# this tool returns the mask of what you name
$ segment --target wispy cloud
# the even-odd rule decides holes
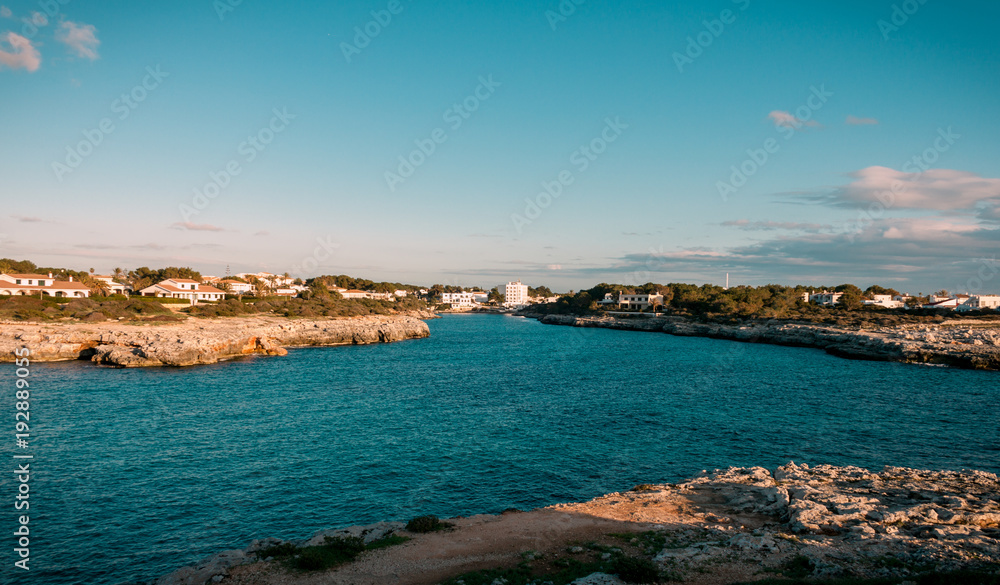
[[[12,18],[13,16],[11,9],[6,6],[0,6],[0,17],[5,18]]]
[[[879,124],[878,120],[874,118],[865,118],[857,117],[849,114],[846,118],[846,124],[851,125],[875,125]]]
[[[0,64],[12,69],[22,68],[30,72],[37,71],[41,63],[41,57],[38,51],[27,38],[12,32],[8,32],[6,37],[1,37],[11,49],[10,51],[4,50],[2,43],[0,43]]]
[[[43,27],[48,25],[49,21],[47,15],[43,13],[39,12],[32,12],[32,23],[39,27]]]
[[[32,216],[11,215],[11,217],[19,222],[26,223],[40,223],[45,221],[38,217]]]
[[[261,230],[254,233],[254,236],[261,237],[270,235],[268,231],[262,230]]]
[[[169,226],[173,229],[195,231],[208,231],[219,232],[226,231],[224,228],[208,224],[197,224],[190,222],[178,222]]]
[[[789,222],[759,221],[751,221],[744,219],[737,220],[725,221],[720,225],[728,227],[735,227],[747,231],[764,231],[787,230],[795,230],[811,232],[816,232],[833,229],[833,226],[824,224]]]
[[[61,24],[60,29],[57,35],[57,39],[70,47],[77,56],[89,59],[93,61],[98,58],[97,48],[100,43],[96,36],[96,29],[93,25],[79,24],[70,21],[66,21]]]
[[[816,127],[821,125],[813,119],[807,121],[799,119],[789,112],[785,111],[775,110],[768,114],[768,117],[776,127],[783,127],[798,128],[802,126]]]

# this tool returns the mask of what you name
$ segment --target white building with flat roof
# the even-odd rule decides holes
[[[663,296],[659,294],[621,294],[619,297],[619,306],[623,308],[643,310],[651,306],[662,306],[663,302]]]
[[[452,308],[470,308],[478,304],[475,297],[475,294],[471,292],[461,292],[457,293],[442,293],[442,304],[450,304]]]
[[[507,283],[505,289],[505,296],[504,305],[508,307],[518,307],[528,305],[528,286],[523,284],[519,281]]]
[[[995,309],[1000,309],[1000,296],[994,295],[972,295],[956,308],[961,311],[974,310]]]

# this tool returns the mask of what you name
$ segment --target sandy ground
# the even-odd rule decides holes
[[[773,521],[773,517],[751,514],[733,515],[725,506],[723,498],[708,489],[690,494],[655,491],[611,494],[589,502],[559,505],[531,511],[450,519],[456,525],[452,531],[427,534],[399,533],[412,537],[411,541],[399,546],[364,553],[356,562],[327,572],[312,574],[290,573],[275,562],[234,567],[224,582],[245,585],[430,585],[469,571],[517,566],[525,552],[535,551],[546,561],[535,565],[542,568],[559,558],[593,559],[601,553],[588,550],[571,554],[570,547],[591,542],[621,548],[626,552],[636,548],[625,539],[611,535],[655,530],[682,531],[709,525],[753,529]],[[758,564],[736,563],[718,563],[710,574],[695,573],[683,582],[699,585],[725,584],[764,577]]]

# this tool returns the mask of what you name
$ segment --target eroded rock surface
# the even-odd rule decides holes
[[[580,317],[569,315],[537,315],[541,322],[547,324],[656,332],[660,331],[674,335],[718,338],[749,342],[820,348],[832,354],[850,358],[913,363],[929,363],[976,369],[1000,370],[1000,324],[972,323],[959,321],[932,326],[924,325],[912,325],[855,330],[817,324],[780,322],[775,321],[745,326],[695,322],[679,317],[635,318],[595,317]]]
[[[309,539],[289,544],[316,545],[329,537],[354,536],[369,542],[397,532],[410,538],[405,544],[365,553],[354,563],[316,574],[302,574],[255,553],[286,542],[276,539],[256,540],[246,549],[218,555],[159,580],[158,585],[186,585],[190,576],[244,585],[279,585],[323,583],[329,585],[430,585],[469,571],[530,563],[555,566],[560,558],[568,562],[607,560],[618,554],[644,555],[674,580],[695,585],[721,585],[781,574],[823,576],[891,577],[901,582],[923,573],[964,569],[995,570],[1000,558],[1000,477],[983,471],[926,471],[895,467],[874,471],[853,467],[788,465],[776,469],[734,468],[709,472],[679,484],[643,485],[631,491],[611,493],[586,502],[559,504],[522,513],[451,518],[454,530],[427,534],[406,533],[401,523],[385,523],[319,532]],[[577,580],[578,585],[619,584],[622,580],[605,572]],[[237,562],[223,570],[219,567],[230,559]]]
[[[15,348],[28,347],[31,361],[51,361],[89,359],[100,364],[123,367],[186,366],[212,363],[248,354],[286,355],[285,347],[380,343],[426,337],[430,334],[426,323],[415,317],[403,316],[372,316],[350,319],[298,320],[270,317],[215,319],[189,319],[181,323],[140,325],[109,323],[83,324],[5,324],[0,327],[0,361],[13,361]]]

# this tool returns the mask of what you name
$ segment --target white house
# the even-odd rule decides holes
[[[118,294],[127,295],[133,290],[130,285],[119,283],[114,281],[113,276],[109,275],[93,275],[93,278],[104,282],[108,285],[109,291],[113,294]]]
[[[367,299],[371,297],[369,292],[355,289],[341,289],[337,291],[341,294],[344,299]]]
[[[936,301],[922,305],[922,308],[929,309],[957,309],[960,303],[959,299],[955,298],[944,298],[946,299]]]
[[[252,293],[254,290],[254,286],[248,283],[231,279],[218,281],[220,285],[225,285],[225,288],[229,290],[230,293],[239,295]]]
[[[994,295],[972,295],[963,303],[955,308],[960,311],[982,310],[993,309],[1000,309],[1000,296]]]
[[[447,305],[451,305],[451,308],[456,309],[474,307],[486,302],[489,297],[487,293],[481,292],[477,292],[467,291],[469,292],[451,293],[441,293],[441,302]]]
[[[903,302],[899,300],[895,300],[892,295],[887,295],[875,294],[871,300],[863,300],[864,305],[878,306],[888,308],[900,308],[904,306]]]
[[[138,291],[143,296],[152,297],[186,299],[192,304],[196,304],[200,301],[219,301],[225,298],[226,292],[211,286],[203,284],[191,279],[168,279]]]
[[[809,299],[810,301],[821,305],[833,305],[838,303],[840,298],[844,293],[837,292],[821,291],[823,292],[811,294]]]
[[[528,286],[523,284],[519,281],[507,283],[505,289],[505,296],[504,305],[508,307],[520,307],[528,304]]]
[[[618,301],[619,306],[623,308],[643,310],[651,306],[662,306],[664,297],[660,294],[620,294]]]
[[[614,294],[615,293],[605,293],[604,298],[595,302],[599,305],[614,305],[618,303],[618,301]]]
[[[28,296],[36,294],[59,297],[85,298],[90,296],[90,288],[82,283],[73,281],[73,277],[69,277],[69,281],[56,281],[51,273],[47,275],[31,274],[0,274],[0,295],[21,296]]]

